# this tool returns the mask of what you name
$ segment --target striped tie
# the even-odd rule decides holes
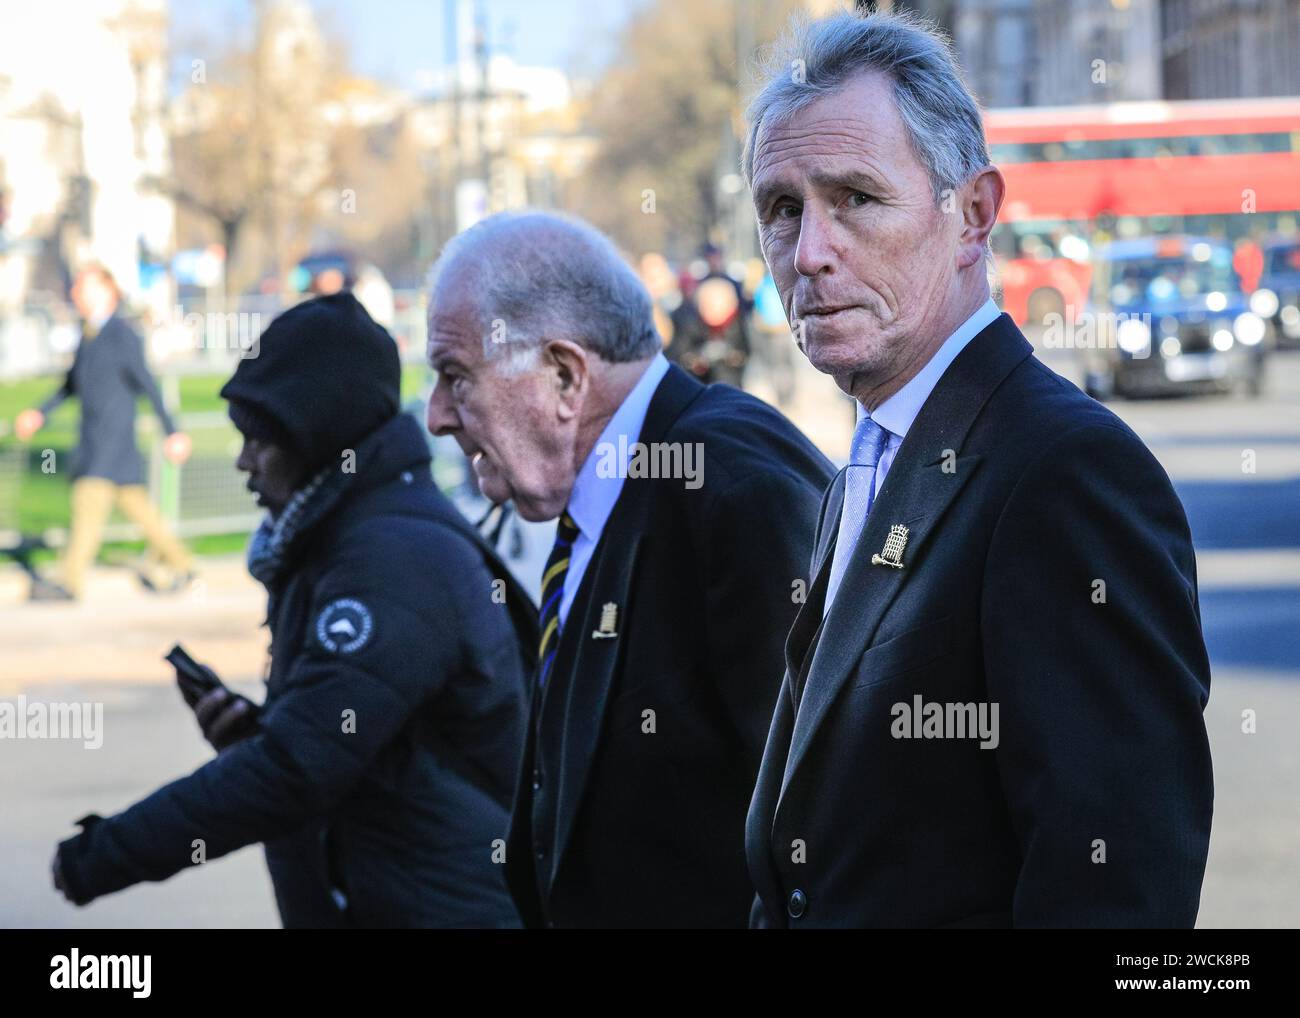
[[[540,623],[541,631],[538,660],[538,685],[545,683],[557,652],[560,636],[559,608],[563,597],[564,583],[570,558],[572,544],[579,534],[579,529],[566,510],[559,518],[554,546],[547,562],[542,582]]]

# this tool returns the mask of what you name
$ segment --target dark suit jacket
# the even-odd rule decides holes
[[[1185,515],[1164,471],[1139,439],[1111,413],[1042,365],[1005,314],[970,342],[942,377],[907,434],[886,477],[824,625],[823,605],[843,497],[842,473],[827,493],[819,522],[813,586],[786,645],[787,669],[747,822],[746,851],[757,894],[752,922],[761,926],[1191,926],[1195,920],[1212,821],[1212,771],[1203,716],[1210,673],[1200,627],[1194,556]],[[909,738],[929,704],[998,704],[997,748],[981,748],[979,738]],[[874,563],[895,523],[909,527],[900,569]]]
[[[577,591],[548,681],[535,699],[507,849],[507,880],[527,926],[745,926],[753,894],[744,859],[744,820],[783,668],[783,644],[806,576],[819,500],[834,469],[797,429],[774,409],[728,385],[704,387],[673,366],[655,390],[640,437],[642,442],[700,443],[704,454],[703,485],[692,491],[681,478],[628,478]],[[616,638],[597,638],[606,604],[617,605]]]

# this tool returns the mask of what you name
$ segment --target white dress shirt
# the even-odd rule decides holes
[[[967,319],[944,343],[915,376],[871,413],[872,420],[888,432],[887,441],[875,471],[873,492],[878,495],[898,450],[921,409],[947,368],[970,341],[997,318],[1000,313],[991,297]],[[857,420],[861,420],[866,413],[860,402],[857,406]],[[830,601],[828,597],[823,610],[829,612]],[[836,555],[840,551],[837,543]]]
[[[620,462],[614,477],[600,477],[596,467],[603,457],[608,463],[608,452],[602,453],[602,448],[607,443],[615,449],[626,448],[630,454],[640,435],[651,399],[669,368],[669,363],[662,353],[658,353],[606,425],[580,469],[570,495],[567,511],[580,531],[571,549],[559,610],[559,624],[563,627],[590,560],[620,494],[626,474],[627,463]]]
[[[968,343],[996,319],[1001,314],[991,297],[967,319],[945,342],[935,353],[923,368],[896,393],[879,405],[871,415],[874,421],[887,430],[890,434],[876,471],[874,491],[878,495],[887,473],[908,431],[943,374]],[[857,420],[865,416],[865,409],[858,403]]]

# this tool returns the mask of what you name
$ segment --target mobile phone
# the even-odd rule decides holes
[[[221,684],[207,672],[203,670],[181,645],[177,644],[165,656],[165,660],[172,664],[176,671],[178,685],[183,697],[191,708],[206,694],[218,688]]]

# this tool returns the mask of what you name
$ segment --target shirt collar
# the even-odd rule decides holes
[[[652,397],[670,366],[666,358],[661,352],[656,354],[639,379],[607,423],[580,469],[571,492],[567,508],[570,516],[583,535],[594,542],[598,540],[620,494],[626,472],[626,463],[620,463],[615,478],[598,476],[597,465],[606,455],[601,448],[626,449],[638,441]],[[620,436],[626,440],[621,445]]]
[[[991,297],[968,318],[945,342],[915,376],[897,392],[882,403],[871,414],[872,419],[888,431],[901,438],[905,436],[921,409],[947,368],[967,344],[1001,314]],[[866,414],[860,403],[858,407],[858,420]]]

